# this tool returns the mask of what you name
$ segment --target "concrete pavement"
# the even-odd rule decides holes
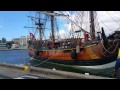
[[[42,68],[32,67],[28,68],[28,66],[19,66],[11,64],[1,63],[0,64],[0,77],[6,79],[112,79],[114,78],[104,77],[99,76],[84,74],[76,73],[64,71],[56,70]]]

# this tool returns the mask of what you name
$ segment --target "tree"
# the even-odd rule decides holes
[[[6,43],[7,48],[8,48],[9,50],[14,42],[12,41],[10,41]]]
[[[6,43],[6,38],[3,37],[2,39],[2,43]]]

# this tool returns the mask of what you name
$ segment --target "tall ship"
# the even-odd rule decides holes
[[[37,14],[36,17],[31,16],[27,16],[30,18],[35,22],[36,30],[34,34],[30,32],[31,39],[28,42],[28,52],[29,56],[37,60],[45,61],[50,62],[61,64],[69,65],[79,67],[96,68],[94,69],[107,68],[113,67],[118,55],[119,45],[120,39],[116,38],[111,38],[112,36],[107,37],[105,33],[104,27],[100,27],[98,32],[96,25],[98,24],[94,23],[97,21],[96,15],[97,15],[95,11],[88,11],[88,15],[89,19],[88,18],[89,24],[86,26],[89,26],[89,31],[85,30],[82,26],[83,19],[82,19],[84,15],[83,10],[81,13],[77,12],[76,17],[76,22],[70,19],[69,16],[62,13],[57,13],[53,11],[36,11]],[[59,30],[57,28],[56,21],[56,17],[63,17],[69,19],[67,20],[71,22],[71,29],[67,31],[64,35],[64,38],[59,38],[63,35],[58,34]],[[36,32],[40,33],[38,35],[39,39],[36,38]],[[47,22],[47,20],[50,24],[48,26]],[[25,27],[28,28],[35,28],[33,27]],[[47,39],[44,37],[48,37]],[[48,30],[49,32],[49,33],[47,32]],[[43,16],[44,14],[44,18]]]

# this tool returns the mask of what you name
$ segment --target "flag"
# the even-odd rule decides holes
[[[33,38],[35,37],[30,31],[30,37]]]

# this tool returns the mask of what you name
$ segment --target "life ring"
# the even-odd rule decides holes
[[[77,57],[77,55],[76,50],[72,50],[71,53],[71,57],[72,59],[76,59]]]

